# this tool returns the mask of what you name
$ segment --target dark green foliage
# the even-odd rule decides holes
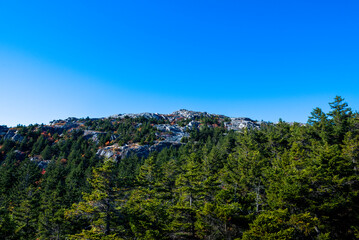
[[[17,202],[10,206],[11,208],[11,212],[17,227],[16,226],[15,234],[17,239],[34,239],[36,235],[37,226],[39,211],[39,205],[40,201],[39,196],[39,192],[36,188],[32,187],[28,187],[22,191],[20,196],[17,196]]]
[[[16,239],[15,234],[16,228],[16,224],[12,217],[10,213],[5,207],[1,207],[0,210],[0,236],[5,240]]]
[[[18,126],[17,130],[25,139],[21,142],[0,139],[0,239],[212,239],[359,239],[359,233],[359,120],[358,113],[353,112],[343,98],[337,96],[330,105],[331,109],[328,114],[317,108],[313,109],[307,124],[290,124],[280,120],[278,124],[262,123],[260,129],[248,129],[236,132],[225,130],[223,121],[217,116],[210,117],[203,115],[194,119],[200,123],[200,127],[189,131],[189,137],[182,140],[182,146],[178,148],[166,148],[159,152],[153,152],[145,159],[134,155],[114,161],[101,159],[96,154],[99,147],[136,143],[141,145],[152,144],[160,138],[154,125],[163,123],[172,124],[163,120],[136,118],[80,119],[81,126],[77,129],[53,130],[42,125]],[[84,130],[98,131],[98,141],[84,136]],[[181,118],[175,123],[184,126],[191,120]],[[43,160],[49,160],[45,166]]]

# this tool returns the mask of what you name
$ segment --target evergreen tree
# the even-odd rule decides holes
[[[336,96],[334,102],[329,103],[331,110],[328,114],[332,119],[331,120],[333,127],[334,139],[332,140],[336,143],[340,143],[343,139],[345,134],[349,129],[349,119],[352,115],[352,113],[351,108],[349,108],[347,103],[343,101],[345,99],[339,96]]]
[[[119,199],[118,185],[115,178],[115,163],[113,160],[107,159],[102,166],[94,169],[92,178],[88,180],[93,189],[91,193],[83,193],[82,201],[72,206],[70,210],[66,211],[66,216],[71,218],[78,217],[84,221],[88,221],[90,225],[90,229],[83,229],[81,233],[70,236],[70,238],[79,239],[77,238],[90,239],[119,239],[118,235],[122,233],[123,229],[121,222],[121,217],[120,207],[118,203]]]
[[[9,240],[16,239],[15,230],[16,232],[16,224],[13,219],[9,212],[5,207],[1,207],[0,210],[0,234],[1,238],[5,240]]]
[[[36,189],[32,187],[28,187],[24,192],[23,191],[19,197],[18,195],[18,203],[13,206],[11,212],[13,216],[14,221],[16,225],[15,235],[16,233],[16,239],[34,239],[36,235],[37,223],[38,216],[39,212],[39,194]]]
[[[202,177],[201,170],[201,161],[196,154],[192,153],[189,157],[187,165],[185,166],[184,173],[180,174],[176,180],[176,187],[175,192],[177,196],[177,202],[175,206],[173,206],[170,212],[173,217],[173,220],[170,225],[171,231],[173,232],[174,238],[187,239],[198,239],[198,232],[200,226],[196,226],[202,204],[203,190]]]
[[[169,203],[166,198],[167,191],[161,181],[162,175],[160,168],[155,162],[155,158],[152,156],[147,159],[141,167],[138,177],[138,181],[139,187],[131,192],[131,196],[126,205],[127,212],[130,217],[130,225],[135,239],[168,239],[168,231],[167,226],[169,217],[167,211]]]

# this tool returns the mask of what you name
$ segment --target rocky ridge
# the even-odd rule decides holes
[[[132,155],[136,155],[139,157],[147,157],[151,152],[160,151],[165,148],[172,147],[178,147],[182,145],[182,139],[190,136],[189,132],[206,126],[212,128],[222,126],[228,130],[239,131],[243,129],[259,128],[261,123],[248,118],[230,118],[224,115],[212,114],[205,112],[192,111],[181,109],[170,114],[148,113],[149,112],[135,114],[131,113],[113,115],[107,118],[91,119],[89,120],[105,120],[116,121],[128,118],[135,119],[145,119],[149,120],[153,119],[160,123],[151,125],[156,130],[155,134],[156,140],[150,144],[142,144],[131,142],[126,143],[120,146],[116,143],[108,146],[98,148],[97,155],[101,157],[113,158],[119,160]],[[37,127],[42,131],[50,134],[60,134],[60,137],[67,132],[78,131],[82,131],[83,137],[98,144],[100,137],[109,133],[102,131],[87,128],[84,123],[88,119],[68,118],[64,120],[54,120],[48,125],[41,125]],[[8,139],[21,142],[24,138],[16,129],[4,126],[0,126],[0,138]],[[42,160],[37,155],[30,158],[43,166],[48,164],[49,160]],[[120,135],[111,133],[110,142],[113,142]],[[138,123],[135,127],[140,130],[142,123]]]
[[[259,128],[261,123],[248,118],[230,118],[224,115],[212,114],[205,112],[190,111],[183,109],[179,110],[169,114],[147,113],[149,112],[134,114],[119,114],[110,116],[109,118],[114,119],[118,118],[122,119],[127,117],[130,118],[140,118],[162,120],[170,122],[166,124],[158,124],[153,126],[159,131],[156,134],[157,137],[161,137],[163,141],[158,141],[151,145],[145,145],[141,146],[137,144],[126,145],[122,146],[114,145],[99,149],[97,153],[99,156],[110,157],[117,159],[121,159],[129,156],[133,154],[142,157],[147,157],[150,152],[159,151],[166,147],[178,147],[183,144],[181,141],[183,137],[189,137],[189,130],[199,129],[204,124],[199,121],[202,118],[215,118],[224,123],[224,126],[229,130],[238,131],[247,128]],[[185,121],[186,125],[181,126],[176,122]],[[217,124],[207,125],[207,126],[212,127]]]

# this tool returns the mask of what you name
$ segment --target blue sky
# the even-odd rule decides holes
[[[280,118],[286,121],[305,122],[313,108],[319,106],[328,112],[328,103],[337,95],[343,96],[354,110],[359,109],[359,1],[240,1],[185,0],[177,1],[130,1],[0,1],[0,124],[11,125],[37,123],[47,123],[52,120],[71,116],[80,117],[98,117],[127,112],[150,112],[169,113],[181,108],[235,116],[243,116],[276,122]]]

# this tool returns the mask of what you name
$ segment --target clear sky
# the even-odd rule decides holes
[[[306,122],[307,118],[314,107],[321,107],[328,112],[328,103],[337,95],[343,96],[354,110],[359,110],[359,1],[303,0],[298,1],[238,0],[232,1],[192,0],[170,1],[166,0],[136,1],[0,1],[0,123],[12,126],[19,124],[46,123],[54,119],[73,117],[98,117],[127,112],[150,112],[169,113],[181,108],[276,122],[280,118],[286,121]]]

